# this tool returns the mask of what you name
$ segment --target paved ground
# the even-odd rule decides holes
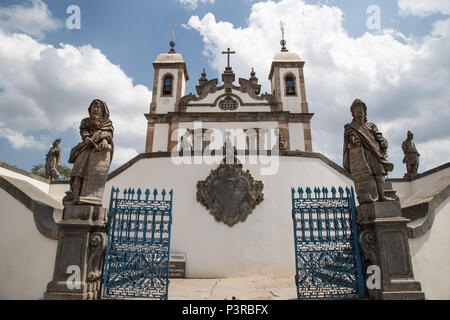
[[[232,300],[233,297],[240,300],[287,300],[296,299],[296,289],[294,276],[289,277],[253,277],[237,278],[215,279],[170,279],[168,300]]]

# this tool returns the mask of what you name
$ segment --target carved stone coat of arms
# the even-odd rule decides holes
[[[244,171],[241,164],[222,164],[216,169],[211,171],[211,174],[203,181],[197,182],[197,201],[204,205],[214,217],[216,221],[224,223],[231,227],[238,222],[243,222],[259,203],[263,201],[264,197],[262,191],[264,187],[263,182],[254,180],[248,170]]]

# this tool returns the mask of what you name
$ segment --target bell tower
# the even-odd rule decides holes
[[[154,75],[153,90],[149,113],[145,114],[148,124],[145,152],[171,151],[171,146],[169,146],[171,132],[177,129],[177,123],[157,123],[155,119],[152,115],[159,114],[166,114],[170,112],[179,112],[178,107],[180,98],[185,95],[186,87],[186,81],[189,80],[186,65],[181,55],[174,50],[175,44],[174,39],[170,43],[171,48],[169,52],[161,54],[156,59],[153,64],[155,70]]]
[[[305,63],[296,53],[287,51],[286,42],[284,38],[284,24],[281,22],[282,38],[280,43],[282,47],[280,52],[276,54],[272,62],[269,77],[271,85],[272,94],[277,98],[278,102],[281,106],[281,111],[287,111],[293,114],[301,114],[310,115],[310,117],[299,117],[299,122],[290,122],[286,124],[280,123],[280,132],[285,126],[289,131],[289,141],[291,152],[296,150],[312,152],[312,143],[310,123],[311,116],[308,107],[306,96],[305,83],[303,69]]]

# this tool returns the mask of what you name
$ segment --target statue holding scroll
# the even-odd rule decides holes
[[[388,142],[377,129],[376,125],[367,121],[367,107],[363,101],[356,99],[351,106],[351,111],[353,118],[352,122],[345,125],[344,142],[344,154],[343,165],[345,169],[351,173],[355,186],[355,190],[357,194],[359,203],[369,203],[377,201],[388,201],[395,200],[385,196],[384,191],[385,176],[393,169],[393,164],[387,161],[387,154]]]
[[[70,154],[69,163],[73,163],[73,168],[71,172],[71,180],[70,184],[71,188],[64,200],[65,203],[96,205],[101,205],[104,187],[107,179],[109,169],[113,155],[114,146],[113,143],[113,133],[114,129],[110,118],[110,114],[106,103],[96,98],[89,106],[89,117],[82,120],[79,128],[82,141],[72,149]]]

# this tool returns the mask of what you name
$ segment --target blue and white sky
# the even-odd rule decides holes
[[[424,171],[450,161],[450,16],[450,0],[281,0],[277,1],[237,0],[0,0],[0,160],[29,171],[33,165],[45,162],[45,155],[55,138],[62,137],[63,161],[66,166],[71,147],[80,141],[78,130],[80,120],[86,116],[89,103],[96,97],[107,102],[115,128],[115,156],[111,170],[116,168],[144,150],[146,129],[145,113],[149,111],[153,78],[153,62],[159,54],[168,51],[171,38],[170,23],[175,23],[176,50],[186,61],[189,77],[187,93],[192,92],[204,67],[208,78],[219,78],[226,64],[226,56],[219,53],[229,47],[237,52],[230,60],[237,77],[248,77],[253,66],[264,91],[270,91],[267,77],[273,57],[280,49],[280,20],[284,21],[288,49],[299,54],[305,62],[306,91],[310,109],[315,115],[312,120],[313,150],[342,165],[343,126],[352,119],[348,108],[355,98],[363,99],[368,107],[368,120],[377,124],[389,142],[389,158],[396,167],[389,177],[401,177],[406,170],[402,160],[401,142],[405,139],[407,130],[414,132],[416,146],[421,154],[419,172]],[[67,29],[66,20],[72,15],[65,12],[71,4],[80,7],[81,29]]]

